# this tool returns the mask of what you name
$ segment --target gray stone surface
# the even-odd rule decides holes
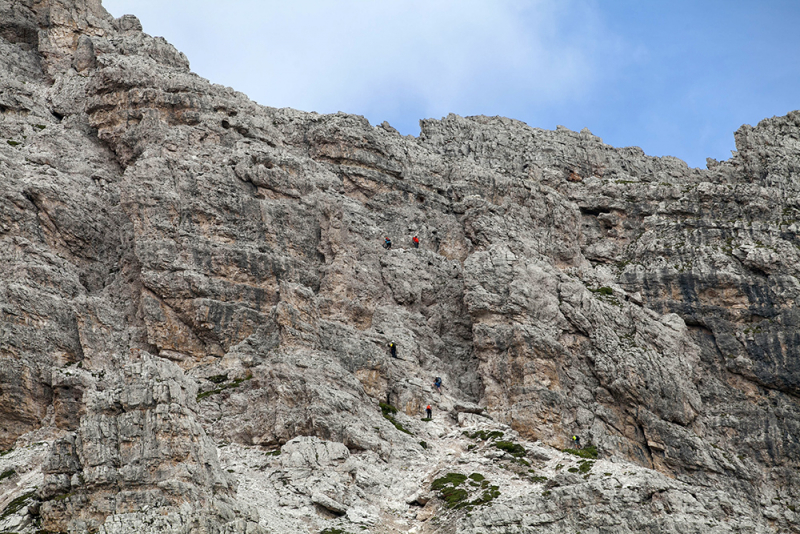
[[[797,325],[800,188],[800,111],[742,128],[735,134],[738,150],[729,160],[693,170],[676,158],[651,158],[635,147],[613,148],[588,131],[540,130],[503,117],[424,119],[418,139],[345,113],[327,115],[264,107],[192,73],[187,58],[161,38],[148,36],[132,14],[114,20],[96,0],[0,1],[0,451],[0,525],[0,530],[23,532],[318,532],[326,528],[375,532],[797,532],[800,447],[800,364]],[[448,473],[483,474],[501,495],[470,510],[448,508],[431,481]],[[573,433],[597,447],[600,457],[590,465],[563,451]],[[463,435],[494,430],[527,449],[518,459],[489,441]],[[433,404],[434,421],[422,421],[426,404]],[[432,385],[435,375],[445,379],[441,394]]]

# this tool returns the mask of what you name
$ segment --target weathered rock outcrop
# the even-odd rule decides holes
[[[361,117],[268,108],[192,74],[186,57],[162,39],[148,36],[133,15],[114,19],[95,0],[0,1],[0,450],[0,531],[197,532],[321,531],[326,525],[379,532],[606,532],[800,532],[800,362],[799,315],[800,111],[739,129],[733,158],[693,170],[675,158],[651,158],[637,148],[612,148],[588,131],[542,131],[505,118],[451,116],[423,121],[420,137],[402,136],[387,123],[374,127]],[[464,483],[468,509],[431,488],[432,480],[449,472],[480,475]],[[560,450],[575,432],[598,448],[600,460],[582,463]],[[434,422],[417,420],[428,403],[434,403]],[[444,377],[444,395],[430,386],[434,376]],[[399,346],[396,360],[388,354],[390,340]],[[380,247],[386,235],[395,241],[390,250]]]

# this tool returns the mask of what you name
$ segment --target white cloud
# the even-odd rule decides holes
[[[525,99],[543,106],[576,98],[587,92],[620,51],[617,42],[605,35],[590,2],[557,0],[514,1],[510,0],[371,0],[219,1],[106,0],[105,6],[117,16],[129,11],[141,17],[146,32],[164,36],[188,55],[194,70],[215,82],[233,86],[265,105],[329,112],[340,110],[390,116],[400,109],[411,108],[422,116],[438,116],[451,112],[503,110],[504,101]]]

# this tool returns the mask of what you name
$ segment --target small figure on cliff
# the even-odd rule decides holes
[[[396,353],[397,351],[396,346],[394,342],[391,342],[389,343],[390,353],[392,357],[393,358],[397,358]]]
[[[384,239],[385,239],[383,246],[384,248],[388,250],[391,249],[392,243],[389,237],[385,237]]]
[[[415,235],[412,239],[412,241],[414,248],[419,248],[419,238],[416,236]]]
[[[432,419],[432,409],[430,404],[426,406],[426,415],[428,419]]]
[[[442,380],[440,377],[436,377],[433,384],[436,388],[439,393],[441,394]]]
[[[575,445],[575,449],[577,450],[582,449],[582,447],[580,443],[580,439],[578,436],[574,435],[573,434],[572,439]]]

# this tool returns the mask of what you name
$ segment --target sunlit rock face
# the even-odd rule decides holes
[[[133,15],[114,19],[94,0],[0,1],[0,451],[0,532],[318,532],[328,530],[382,532],[800,532],[800,366],[797,310],[800,201],[800,111],[739,129],[733,158],[693,170],[677,158],[650,158],[637,148],[612,148],[588,131],[539,130],[506,118],[450,116],[424,122],[417,138],[349,114],[324,115],[258,106],[244,95],[191,74],[187,58],[161,38],[149,37]],[[433,481],[450,473],[480,474],[446,496]],[[598,460],[564,453],[574,434],[598,449]],[[437,375],[445,382],[441,393],[431,384]],[[431,403],[433,421],[420,421]]]

